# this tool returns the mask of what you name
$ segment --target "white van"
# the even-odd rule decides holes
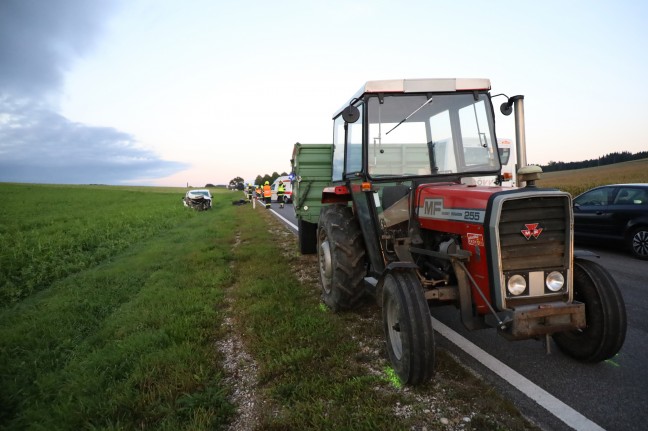
[[[285,192],[284,203],[292,203],[292,184],[289,176],[280,176],[273,182],[271,186],[272,194],[272,201],[277,201],[277,189],[280,182],[284,184]]]

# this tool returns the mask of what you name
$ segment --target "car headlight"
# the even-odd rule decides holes
[[[522,294],[526,289],[527,285],[526,281],[524,277],[520,275],[514,275],[509,278],[507,285],[508,290],[511,294],[516,296]]]
[[[545,284],[547,288],[553,292],[557,292],[557,291],[561,290],[564,285],[565,280],[563,274],[557,271],[553,271],[546,276]]]

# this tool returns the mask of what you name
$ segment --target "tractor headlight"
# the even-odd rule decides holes
[[[520,275],[514,275],[509,278],[507,285],[508,290],[511,294],[516,296],[522,294],[526,289],[527,283],[524,277]]]
[[[551,291],[554,292],[561,290],[564,285],[565,280],[563,274],[557,271],[551,271],[546,277],[545,283],[547,288]]]

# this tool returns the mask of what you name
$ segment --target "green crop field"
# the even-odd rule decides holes
[[[0,243],[2,247],[0,258],[0,306],[12,303],[50,285],[55,281],[96,265],[117,254],[129,246],[155,235],[191,216],[178,205],[182,193],[153,193],[135,188],[129,190],[117,188],[27,185],[3,184],[0,188]]]
[[[233,407],[227,400],[210,341],[218,332],[219,306],[223,294],[218,285],[227,283],[231,276],[226,263],[228,249],[211,246],[218,240],[229,241],[204,214],[186,210],[179,199],[184,195],[178,190],[151,190],[115,188],[0,184],[0,194],[3,204],[0,211],[2,255],[1,259],[0,360],[0,429],[162,428],[210,429],[210,424],[226,421],[233,413]],[[197,268],[198,274],[189,274],[186,268]]]
[[[321,304],[316,280],[316,258],[299,254],[294,236],[276,223],[268,211],[230,204],[242,196],[224,190],[215,192],[213,210],[198,213],[181,205],[182,189],[0,184],[0,429],[14,430],[127,429],[175,430],[250,429],[272,430],[339,429],[536,429],[519,414],[513,405],[439,349],[435,381],[416,389],[400,387],[386,361],[378,308],[370,303],[356,313],[333,314]],[[241,342],[249,357],[223,347]],[[240,423],[249,414],[255,419]]]

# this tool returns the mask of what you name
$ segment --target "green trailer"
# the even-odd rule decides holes
[[[331,184],[333,144],[307,144],[295,143],[291,160],[292,170],[294,174],[293,185],[293,205],[298,223],[299,233],[299,246],[302,254],[315,254],[317,249],[317,227],[320,214],[320,210],[323,205],[321,201],[323,189]]]

